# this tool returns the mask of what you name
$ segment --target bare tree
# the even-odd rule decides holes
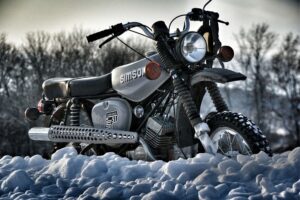
[[[37,88],[38,86],[39,91],[41,91],[41,86],[44,80],[47,76],[53,72],[53,70],[51,67],[51,63],[50,44],[50,40],[51,38],[49,34],[44,32],[38,31],[40,32],[31,32],[26,35],[26,42],[24,46],[23,47],[25,57],[28,63],[28,68],[31,69],[33,78],[35,79]]]
[[[300,39],[299,35],[295,36],[291,33],[288,33],[285,37],[282,43],[278,52],[272,58],[272,63],[271,67],[273,74],[273,83],[276,90],[285,93],[285,99],[289,106],[289,110],[283,110],[281,113],[280,110],[274,110],[276,114],[289,124],[286,128],[292,133],[295,133],[295,138],[297,142],[297,146],[300,146],[300,48]]]
[[[267,92],[267,79],[269,78],[268,69],[267,57],[274,44],[276,37],[274,33],[269,31],[269,27],[266,23],[253,25],[247,32],[243,28],[240,32],[236,37],[239,47],[239,55],[237,59],[245,68],[245,72],[248,77],[247,85],[246,89],[252,91],[252,95],[254,100],[255,114],[255,120],[262,128],[267,129],[264,120],[266,116],[264,116],[266,112],[265,104]]]

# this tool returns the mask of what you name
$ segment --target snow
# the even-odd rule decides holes
[[[264,152],[250,156],[238,155],[236,159],[230,159],[221,155],[214,156],[204,153],[192,158],[167,162],[159,161],[150,162],[142,161],[132,161],[112,153],[107,153],[102,156],[89,156],[78,155],[71,146],[58,151],[52,155],[51,160],[46,160],[38,155],[23,158],[19,157],[4,156],[0,160],[0,199],[108,199],[153,200],[172,199],[176,200],[189,199],[300,199],[300,146],[292,151],[268,157]]]

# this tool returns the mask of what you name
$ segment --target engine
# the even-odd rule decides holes
[[[174,136],[175,126],[173,117],[165,118],[161,116],[153,116],[155,117],[150,117],[147,122],[146,129],[145,137],[144,138],[151,148],[152,148],[153,152],[157,158],[164,160],[166,160],[171,156],[170,151],[175,141],[174,140]]]
[[[121,130],[128,131],[130,128],[132,117],[132,109],[129,103],[125,100],[120,98],[114,97],[112,98],[104,99],[95,105],[92,110],[92,119],[94,127],[99,128],[105,128],[117,130]]]

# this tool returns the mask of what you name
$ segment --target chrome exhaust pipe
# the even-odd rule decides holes
[[[109,129],[105,129],[90,127],[61,126],[57,125],[58,126],[51,126],[50,128],[38,127],[31,128],[28,133],[30,139],[35,140],[41,141],[64,142],[68,143],[71,142],[79,143],[96,144],[121,144],[136,143],[139,141],[138,134],[135,132],[126,131]]]
[[[34,127],[36,128],[31,128],[28,133],[29,137],[31,140],[44,141],[50,141],[49,136],[48,138],[49,128],[41,127]]]

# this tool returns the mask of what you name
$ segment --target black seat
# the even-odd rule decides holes
[[[43,86],[42,85],[46,97],[50,99],[57,98],[77,97],[92,96],[98,95],[112,88],[111,81],[111,75],[110,73],[105,75],[97,77],[77,78],[54,78],[44,81]]]

